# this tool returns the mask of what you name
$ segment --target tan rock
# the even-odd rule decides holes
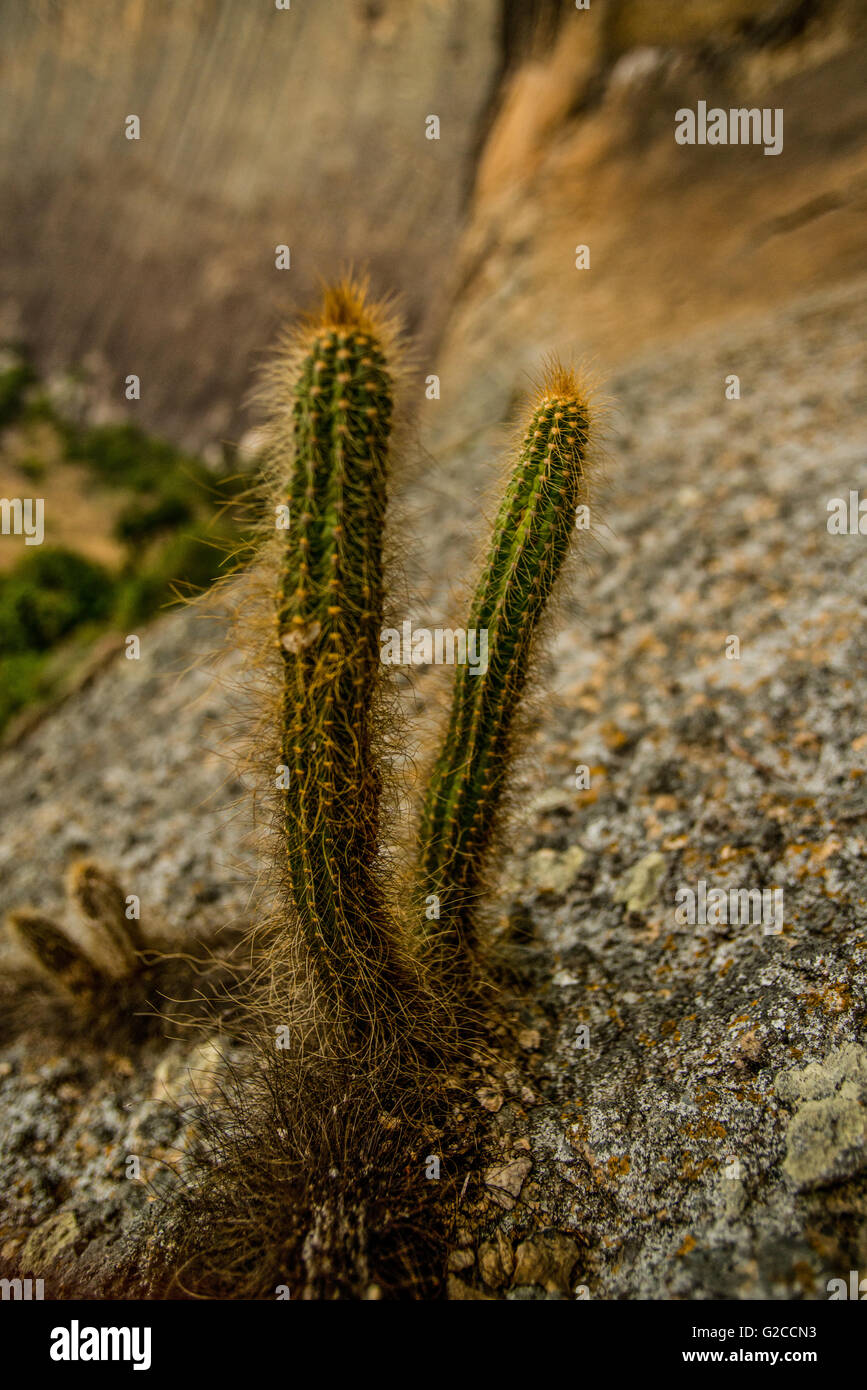
[[[740,21],[761,19],[762,14],[779,8],[777,0],[703,0],[700,5],[683,4],[681,0],[654,0],[654,4],[647,4],[645,0],[627,0],[613,9],[610,39],[615,52],[622,52],[632,47],[694,43],[706,38],[718,38],[722,33],[734,31]]]
[[[482,1087],[476,1093],[477,1098],[482,1106],[487,1110],[493,1113],[497,1112],[502,1108],[503,1102],[503,1095],[489,1087]]]
[[[528,857],[525,873],[525,881],[539,892],[561,894],[568,891],[586,857],[584,850],[579,846],[571,846],[561,853],[550,849],[540,849]]]
[[[559,1233],[532,1237],[518,1245],[513,1282],[517,1285],[538,1285],[550,1292],[571,1293],[571,1278],[579,1257],[579,1247],[575,1241]]]
[[[482,1279],[489,1288],[498,1289],[506,1282],[507,1275],[502,1260],[499,1245],[495,1242],[489,1242],[482,1243],[478,1252],[478,1266]]]
[[[59,1212],[38,1226],[31,1234],[21,1252],[20,1267],[23,1272],[38,1277],[43,1277],[51,1268],[60,1252],[75,1241],[79,1234],[79,1228],[74,1212],[70,1210]]]
[[[452,1273],[448,1278],[447,1285],[447,1294],[449,1299],[453,1301],[471,1301],[475,1300],[490,1301],[489,1295],[467,1284]]]
[[[526,1155],[522,1155],[504,1164],[494,1165],[487,1170],[485,1176],[485,1185],[496,1193],[504,1193],[517,1201],[524,1183],[532,1168],[532,1159]]]
[[[450,1251],[448,1259],[448,1268],[451,1273],[458,1273],[472,1267],[474,1263],[474,1259],[472,1251],[467,1249],[459,1249]]]
[[[666,857],[658,852],[652,852],[635,863],[621,881],[614,893],[614,901],[626,903],[628,911],[638,913],[646,911],[656,900],[666,867]]]

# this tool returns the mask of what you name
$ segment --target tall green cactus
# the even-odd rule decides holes
[[[556,365],[548,369],[534,403],[517,460],[497,517],[487,559],[472,602],[468,630],[488,633],[488,668],[483,674],[466,665],[457,667],[450,716],[444,741],[429,778],[420,822],[418,855],[421,894],[438,898],[440,938],[446,949],[472,945],[486,852],[491,845],[513,749],[515,714],[527,679],[539,623],[566,559],[583,490],[589,421],[585,396],[571,373]]]
[[[383,538],[387,499],[387,470],[394,390],[384,348],[389,329],[356,285],[346,284],[327,292],[320,315],[307,326],[291,360],[291,425],[282,442],[292,461],[282,500],[290,505],[289,525],[281,555],[277,611],[282,670],[282,751],[286,774],[283,811],[288,868],[295,906],[322,984],[336,1013],[353,1028],[368,1031],[401,1007],[405,984],[403,958],[396,928],[384,901],[378,866],[380,785],[373,726],[377,690],[383,675],[378,652],[383,603]]]

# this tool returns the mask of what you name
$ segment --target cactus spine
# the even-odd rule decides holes
[[[294,385],[289,436],[282,440],[292,459],[288,489],[289,525],[280,560],[278,626],[282,671],[282,754],[287,778],[283,806],[286,852],[293,899],[313,961],[334,1010],[353,1026],[368,1031],[401,1008],[403,966],[395,927],[384,902],[378,867],[380,782],[373,737],[373,709],[382,673],[378,652],[383,600],[383,538],[387,498],[387,463],[393,411],[392,382],[382,342],[386,329],[357,286],[346,284],[326,293],[321,315],[307,326],[293,361]],[[275,403],[285,411],[285,389],[278,380]],[[390,1008],[379,1009],[384,995],[390,995]]]
[[[458,666],[445,740],[428,781],[419,828],[420,893],[439,898],[441,939],[446,947],[471,946],[475,933],[475,913],[482,885],[484,856],[491,843],[513,748],[515,714],[526,682],[539,623],[563,567],[583,490],[588,423],[587,403],[572,374],[555,365],[548,369],[535,400],[518,457],[498,514],[483,573],[475,590],[468,628],[488,632],[488,666],[484,674],[472,674],[469,666]]]

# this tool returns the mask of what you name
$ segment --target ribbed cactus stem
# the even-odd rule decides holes
[[[311,325],[295,369],[291,417],[291,475],[285,497],[290,507],[290,524],[280,563],[278,630],[283,665],[282,752],[288,775],[284,805],[286,852],[294,902],[321,980],[336,1010],[356,1023],[372,1024],[384,995],[399,993],[401,974],[395,929],[384,904],[378,875],[380,779],[373,738],[373,709],[383,672],[378,652],[383,600],[383,542],[387,497],[387,459],[392,420],[392,383],[376,321],[353,286],[328,292],[321,317]]]
[[[491,845],[513,750],[515,716],[531,665],[538,626],[562,570],[576,525],[576,510],[583,496],[585,452],[589,427],[586,401],[572,374],[557,366],[549,368],[536,398],[507,490],[500,506],[486,562],[473,599],[468,628],[489,633],[487,671],[474,674],[471,665],[457,667],[451,710],[443,747],[433,767],[424,800],[419,833],[420,890],[423,896],[435,895],[439,901],[438,930],[445,947],[471,944],[475,935],[475,914],[483,882],[485,854]]]

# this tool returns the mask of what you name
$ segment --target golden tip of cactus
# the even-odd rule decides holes
[[[350,274],[333,283],[323,285],[321,302],[317,311],[307,317],[307,325],[316,332],[333,330],[338,332],[342,330],[351,332],[356,336],[379,338],[385,333],[392,337],[394,326],[388,304],[371,298],[368,277]]]
[[[550,433],[554,442],[576,443],[575,430],[580,432],[582,455],[582,468],[596,466],[601,458],[601,441],[609,408],[608,400],[601,393],[602,379],[593,366],[584,361],[576,365],[565,363],[553,352],[544,359],[537,375],[531,381],[516,423],[515,439],[522,442],[530,430],[537,440]]]
[[[576,406],[583,411],[587,410],[592,388],[585,371],[566,365],[555,355],[551,355],[544,362],[539,376],[535,383],[532,401],[533,409],[537,410],[547,405],[567,408]]]
[[[398,302],[394,296],[379,298],[371,294],[368,276],[350,272],[333,282],[322,282],[319,308],[302,317],[295,343],[303,351],[309,351],[311,337],[314,341],[325,335],[336,334],[339,353],[351,339],[355,350],[362,349],[368,367],[375,365],[378,353],[384,352],[389,360],[389,370],[392,374],[400,368],[405,353]],[[366,382],[367,390],[378,390],[377,381]]]
[[[368,288],[366,281],[347,277],[335,284],[325,286],[318,318],[323,325],[336,328],[344,327],[358,329],[364,332],[369,331]]]
[[[306,390],[318,403],[323,397],[318,375],[327,368],[333,350],[343,365],[348,359],[343,355],[351,345],[350,359],[362,356],[365,373],[363,387],[390,406],[390,385],[404,378],[407,367],[407,350],[398,299],[394,296],[378,297],[371,293],[367,276],[350,272],[333,282],[321,281],[318,305],[301,314],[283,329],[270,363],[263,369],[255,398],[271,416],[275,466],[286,442],[282,435],[287,409],[301,374],[313,355],[313,379]],[[311,424],[321,418],[317,408],[310,415]],[[387,368],[383,374],[383,357]]]

